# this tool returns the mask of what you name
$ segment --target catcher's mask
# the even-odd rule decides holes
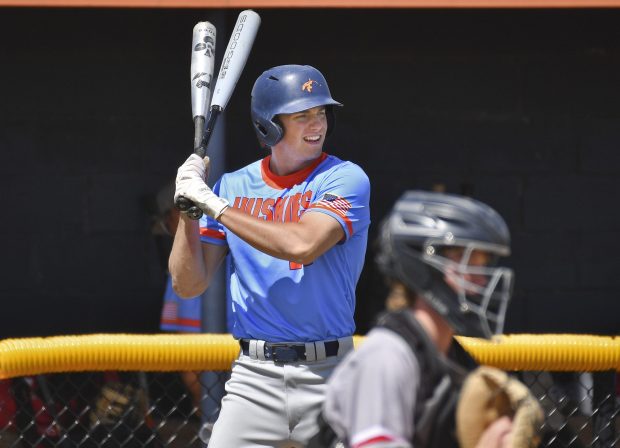
[[[381,226],[380,247],[376,260],[379,267],[385,275],[397,279],[419,295],[445,319],[459,335],[490,338],[494,334],[502,333],[507,306],[512,293],[513,273],[511,269],[497,266],[498,258],[510,255],[510,235],[507,227],[500,215],[487,205],[475,200],[455,195],[420,191],[407,191],[399,199]],[[472,265],[471,260],[473,254],[478,251],[484,252],[487,262],[483,265]],[[459,259],[447,255],[448,251],[459,254]]]
[[[254,84],[251,95],[251,113],[252,123],[261,144],[265,146],[271,147],[278,143],[284,136],[284,131],[277,118],[277,114],[287,114],[299,112],[319,106],[326,106],[328,126],[327,134],[329,135],[335,124],[332,106],[343,106],[332,98],[326,81],[320,71],[308,65],[282,65],[267,70],[260,75]]]

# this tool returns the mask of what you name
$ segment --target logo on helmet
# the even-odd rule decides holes
[[[310,79],[302,85],[301,90],[304,91],[311,93],[313,88],[313,85],[316,84],[318,85],[318,82],[311,79]]]

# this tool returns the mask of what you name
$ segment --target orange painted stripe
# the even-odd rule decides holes
[[[597,8],[620,7],[620,0],[0,0],[0,6],[25,7],[117,7],[140,8],[281,8],[427,8]]]
[[[200,228],[200,235],[203,236],[209,237],[222,240],[225,240],[225,235],[224,233],[206,228]]]
[[[314,209],[322,209],[330,211],[337,214],[339,216],[344,220],[350,235],[351,237],[353,234],[353,228],[352,223],[349,218],[340,213],[336,210],[330,207],[325,206],[321,205],[311,205],[309,209],[306,211]]]

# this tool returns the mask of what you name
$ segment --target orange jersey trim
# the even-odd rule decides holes
[[[319,205],[312,205],[306,210],[318,209],[322,209],[330,211],[336,214],[341,217],[344,221],[346,225],[349,232],[349,235],[352,236],[354,232],[353,231],[353,227],[352,223],[349,218],[341,213],[340,213],[335,209],[327,206]]]
[[[270,169],[270,165],[271,155],[264,158],[261,163],[261,174],[264,181],[267,185],[275,189],[285,189],[290,188],[304,181],[315,168],[328,157],[328,154],[323,152],[320,157],[315,160],[311,165],[299,171],[283,176],[279,176],[273,173]]]
[[[213,230],[206,228],[201,228],[200,231],[200,235],[203,236],[214,238],[214,239],[225,240],[225,235],[221,232],[214,230]]]

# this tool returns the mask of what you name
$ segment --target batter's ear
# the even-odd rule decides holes
[[[280,140],[284,135],[285,131],[285,128],[281,120],[279,115],[276,115],[272,120],[280,136]]]
[[[334,107],[330,105],[326,105],[325,108],[327,120],[327,131],[326,135],[328,136],[331,135],[335,127],[335,118]]]

